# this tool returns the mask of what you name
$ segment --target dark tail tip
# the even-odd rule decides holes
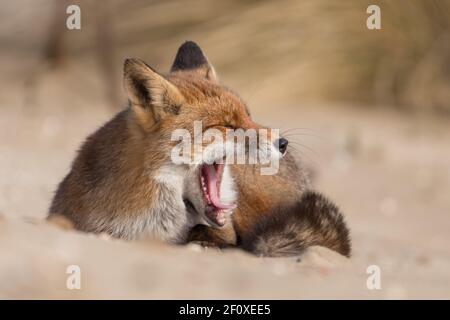
[[[307,248],[314,245],[323,246],[338,252],[343,255],[349,257],[351,253],[351,248],[350,233],[343,216],[339,210],[334,204],[321,194],[307,190],[303,195],[299,201],[288,207],[278,208],[271,213],[265,216],[258,222],[250,233],[242,238],[242,248],[257,255],[277,257],[282,256],[292,256],[300,254]]]

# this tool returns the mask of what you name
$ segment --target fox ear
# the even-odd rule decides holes
[[[195,42],[191,41],[187,41],[179,48],[173,64],[171,68],[171,72],[182,71],[194,71],[209,80],[214,81],[218,81],[217,76],[215,71],[213,67],[205,56],[200,48]]]
[[[124,64],[124,81],[125,87],[131,106],[139,120],[145,127],[149,128],[155,123],[171,114],[178,114],[181,106],[184,101],[183,96],[175,86],[142,61],[138,59],[127,59]]]

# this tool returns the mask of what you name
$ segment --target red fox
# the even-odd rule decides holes
[[[223,164],[224,157],[211,153],[199,163],[174,163],[170,154],[177,142],[171,138],[175,130],[182,129],[193,135],[193,123],[200,120],[204,129],[213,128],[225,136],[227,129],[268,129],[253,121],[246,105],[238,95],[220,83],[214,69],[198,45],[188,40],[180,47],[169,74],[163,76],[139,59],[126,59],[124,66],[124,84],[130,105],[86,139],[72,165],[70,172],[59,185],[50,208],[49,217],[61,215],[71,220],[77,229],[96,233],[105,232],[115,237],[133,239],[149,236],[173,243],[199,242],[203,244],[221,247],[235,246],[259,255],[272,256],[295,255],[311,245],[323,245],[346,256],[350,255],[349,231],[339,210],[323,196],[312,191],[306,174],[297,160],[289,153],[288,140],[271,135],[259,138],[259,147],[264,146],[272,157],[279,159],[279,171],[273,175],[260,175],[261,164]]]

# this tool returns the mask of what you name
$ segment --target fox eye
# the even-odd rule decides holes
[[[204,130],[207,130],[211,128],[220,127],[230,129],[236,130],[237,128],[235,126],[228,124],[217,124],[213,125],[210,125],[205,127]]]

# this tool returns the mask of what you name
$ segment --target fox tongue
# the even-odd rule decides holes
[[[235,208],[235,204],[226,204],[222,203],[220,199],[218,174],[219,170],[222,170],[223,164],[219,164],[215,166],[214,164],[212,165],[205,165],[203,166],[205,177],[206,175],[207,186],[209,198],[211,202],[216,208],[221,209],[231,209]]]

